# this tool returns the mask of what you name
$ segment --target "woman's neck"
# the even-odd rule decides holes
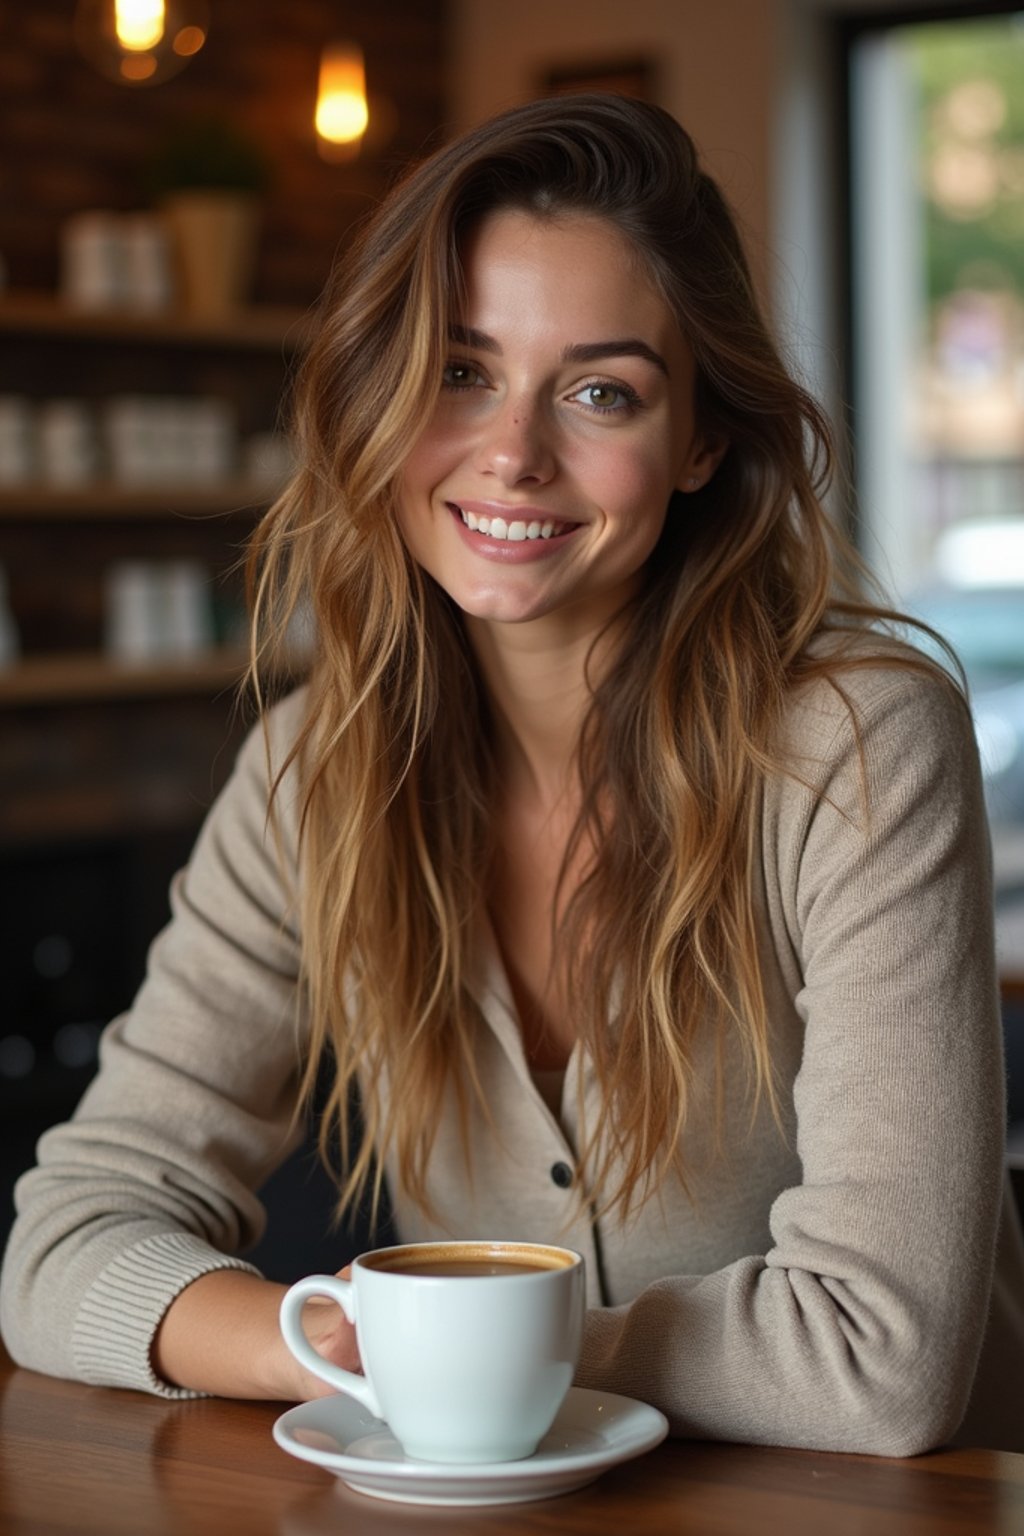
[[[595,648],[593,635],[567,637],[548,625],[497,626],[469,619],[466,628],[491,702],[495,725],[495,745],[501,781],[506,793],[552,807],[563,801],[574,781],[576,753],[580,731],[591,702],[594,685],[608,664],[613,644],[603,637]]]

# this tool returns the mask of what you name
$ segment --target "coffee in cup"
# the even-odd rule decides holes
[[[585,1304],[584,1265],[578,1253],[554,1245],[483,1240],[407,1244],[366,1253],[354,1261],[351,1280],[317,1274],[293,1284],[281,1303],[281,1329],[289,1349],[305,1368],[385,1421],[408,1456],[427,1461],[470,1464],[516,1460],[531,1455],[550,1426],[573,1380],[580,1348]],[[355,1327],[364,1375],[348,1372],[314,1351],[301,1326],[302,1307],[315,1296],[336,1300]]]

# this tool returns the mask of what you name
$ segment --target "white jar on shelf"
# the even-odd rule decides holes
[[[41,480],[55,485],[72,486],[88,482],[96,476],[99,466],[98,442],[92,409],[83,401],[72,399],[51,399],[40,404],[37,411],[38,468]]]
[[[114,658],[128,663],[189,658],[200,655],[215,646],[215,635],[210,574],[202,562],[189,560],[144,561],[128,560],[113,563],[108,572],[106,590],[106,651]]]
[[[86,210],[66,220],[61,231],[61,261],[60,282],[62,297],[74,308],[89,310],[101,310],[120,307],[125,301],[127,278],[119,215],[103,210]]]
[[[156,571],[150,563],[141,561],[120,561],[111,566],[107,574],[105,597],[106,612],[105,647],[108,654],[118,661],[138,662],[156,659],[161,655],[161,598]]]
[[[158,312],[168,309],[173,303],[175,289],[170,241],[165,223],[158,215],[140,213],[123,216],[120,231],[125,282],[124,287],[124,302],[127,307],[140,312]]]
[[[0,486],[18,485],[30,480],[36,475],[37,459],[37,442],[35,409],[28,397],[14,394],[0,394]]]
[[[160,569],[164,654],[170,657],[183,658],[201,654],[213,647],[215,639],[209,573],[201,563],[193,561],[171,561]]]
[[[228,478],[235,472],[238,454],[238,437],[234,413],[228,401],[215,396],[202,396],[190,403],[188,411],[188,439],[193,478],[205,484]]]

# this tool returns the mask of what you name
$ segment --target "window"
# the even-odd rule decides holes
[[[850,44],[852,336],[857,478],[865,553],[904,606],[928,620],[954,644],[968,673],[993,835],[1001,966],[1024,989],[1024,12],[864,29]]]

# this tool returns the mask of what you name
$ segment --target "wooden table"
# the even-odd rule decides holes
[[[269,1431],[281,1405],[206,1400],[173,1404],[134,1393],[78,1386],[14,1369],[0,1350],[0,1536],[296,1536],[408,1536],[412,1533],[463,1536],[526,1536],[530,1533],[593,1536],[837,1536],[1016,1536],[1024,1532],[1024,1456],[980,1450],[945,1451],[905,1461],[734,1446],[669,1441],[642,1458],[614,1469],[587,1488],[553,1500],[481,1510],[432,1509],[389,1504],[352,1493],[333,1477],[278,1450]]]

